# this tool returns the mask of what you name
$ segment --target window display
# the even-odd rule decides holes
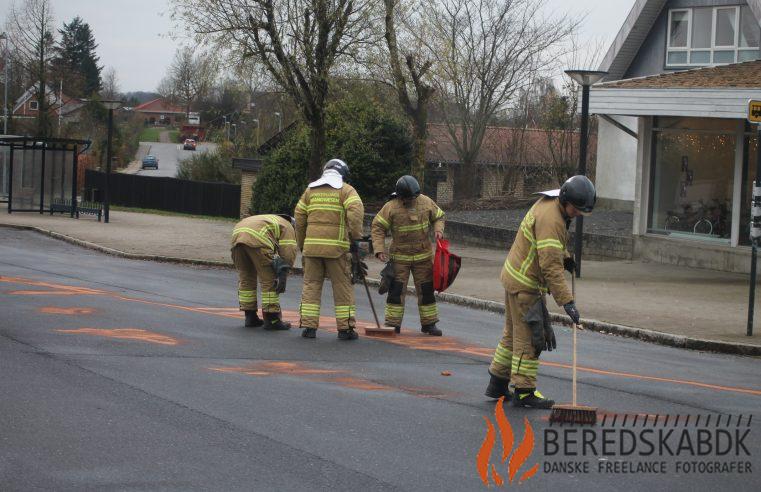
[[[731,235],[731,218],[736,137],[735,137],[736,123],[730,120],[710,119],[695,120],[688,118],[657,118],[653,136],[653,155],[651,177],[649,232],[725,241],[729,242]]]

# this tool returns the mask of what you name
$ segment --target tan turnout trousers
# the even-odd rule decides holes
[[[438,310],[434,294],[432,279],[433,264],[430,258],[420,261],[409,263],[394,262],[395,275],[394,280],[389,288],[385,310],[385,324],[389,326],[400,327],[403,320],[406,291],[410,275],[412,274],[417,295],[417,300],[421,326],[433,325],[438,322]]]
[[[330,258],[302,256],[304,280],[300,310],[300,328],[319,328],[319,322],[323,282],[325,278],[331,279],[335,309],[335,316],[338,330],[354,329],[356,309],[353,286],[351,282],[351,267],[349,254],[344,254],[336,258]]]
[[[239,280],[238,292],[240,309],[246,311],[257,311],[257,277],[261,285],[261,304],[263,313],[277,313],[281,311],[278,294],[274,292],[275,275],[272,267],[273,251],[266,248],[255,248],[241,244],[236,244],[231,251],[232,260],[238,272]]]
[[[538,293],[522,291],[513,294],[506,292],[505,301],[505,323],[502,337],[495,351],[489,370],[492,375],[511,381],[517,389],[536,389],[536,380],[539,363],[536,353],[531,341],[531,331],[524,319],[525,314],[536,302],[540,297]]]

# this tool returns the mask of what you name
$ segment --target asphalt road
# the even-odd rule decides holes
[[[146,176],[169,177],[176,177],[177,169],[179,162],[190,157],[196,153],[206,152],[212,150],[217,146],[213,143],[203,142],[199,143],[195,151],[187,150],[183,150],[183,144],[177,143],[140,142],[140,146],[150,146],[148,153],[156,156],[159,160],[158,169],[140,169],[137,174]]]
[[[681,350],[583,331],[579,336],[580,402],[599,406],[600,423],[594,427],[548,425],[548,411],[503,408],[513,433],[495,419],[495,404],[483,397],[488,359],[501,330],[502,317],[447,304],[440,305],[444,338],[419,336],[411,299],[401,337],[338,342],[328,317],[316,340],[301,339],[298,330],[273,333],[244,328],[236,304],[236,275],[229,270],[124,260],[81,249],[28,232],[0,228],[0,490],[485,490],[484,479],[495,489],[517,487],[527,490],[760,490],[761,360]],[[559,350],[543,354],[538,386],[545,395],[570,401],[570,331],[557,327]],[[714,448],[698,457],[697,430],[733,440],[726,455]],[[288,318],[294,320],[302,279],[293,276],[281,300]],[[676,462],[740,463],[746,473],[686,469]],[[627,455],[626,432],[659,436],[650,453],[643,437]],[[371,320],[369,305],[357,287],[358,319]],[[332,315],[329,288],[325,289],[323,315]],[[630,469],[651,462],[648,472]],[[503,449],[515,451],[502,463]],[[582,433],[589,446],[579,447]]]

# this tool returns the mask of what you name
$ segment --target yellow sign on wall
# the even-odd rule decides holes
[[[761,100],[749,100],[748,105],[748,114],[747,118],[749,122],[754,123],[761,123]]]

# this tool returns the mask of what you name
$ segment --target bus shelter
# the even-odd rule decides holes
[[[1,136],[0,141],[0,153],[7,168],[8,183],[7,190],[8,213],[17,212],[68,212],[73,217],[78,214],[77,179],[78,155],[89,147],[91,142],[87,140],[17,136]]]

